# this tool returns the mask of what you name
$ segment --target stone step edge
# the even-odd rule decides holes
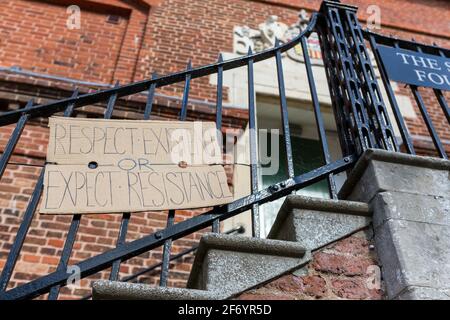
[[[235,252],[240,252],[285,257],[300,258],[305,257],[307,250],[302,246],[295,242],[279,240],[254,238],[247,237],[212,233],[208,233],[202,236],[195,257],[187,284],[187,288],[191,288],[194,287],[199,275],[200,270],[202,270],[203,261],[208,251],[212,249]]]
[[[283,203],[272,227],[267,237],[269,239],[275,238],[287,217],[293,209],[303,209],[336,214],[354,215],[356,216],[371,217],[372,213],[368,204],[360,202],[343,200],[326,199],[310,197],[298,195],[289,195]]]
[[[339,198],[345,199],[350,196],[351,192],[356,184],[360,179],[371,161],[379,161],[406,165],[439,170],[445,170],[450,171],[450,162],[449,160],[426,156],[412,155],[403,153],[371,148],[365,151],[357,162],[338,193]]]
[[[165,300],[222,300],[227,298],[227,296],[220,292],[201,290],[180,288],[156,287],[145,284],[141,284],[104,280],[99,280],[94,282],[92,287],[93,297],[94,300]]]

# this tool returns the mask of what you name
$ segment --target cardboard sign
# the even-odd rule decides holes
[[[40,209],[41,213],[56,214],[129,212],[195,208],[213,206],[231,202],[233,198],[228,186],[224,167],[215,163],[222,163],[222,154],[213,122],[146,121],[73,119],[68,118],[52,117],[49,119],[50,137],[47,155],[47,161],[55,164],[47,164],[45,168],[43,198]]]
[[[388,76],[391,80],[407,84],[445,90],[450,90],[450,59],[433,55],[407,50],[383,46],[379,46],[378,50],[380,54]]]

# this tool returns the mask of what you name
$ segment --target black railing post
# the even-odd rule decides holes
[[[355,151],[359,154],[369,148],[378,148],[395,151],[399,148],[386,109],[362,33],[362,29],[356,17],[357,7],[347,5],[332,1],[324,1],[321,6],[322,22],[320,29],[321,37],[321,45],[325,63],[326,73],[329,79],[330,91],[334,109],[338,114],[336,118],[339,130],[345,130],[340,132],[341,142],[346,142],[343,146],[344,153]]]

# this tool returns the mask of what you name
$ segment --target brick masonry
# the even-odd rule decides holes
[[[255,28],[270,15],[278,15],[281,21],[290,24],[296,22],[299,9],[318,10],[321,0],[191,0],[134,0],[130,1],[108,0],[3,0],[0,6],[0,67],[17,67],[36,72],[111,85],[117,82],[127,83],[148,78],[154,72],[165,74],[183,69],[190,58],[195,67],[216,61],[219,52],[232,52],[233,26],[246,25]],[[44,161],[48,136],[45,119],[34,119],[26,127],[8,167],[0,183],[0,270],[4,264]],[[379,32],[431,44],[435,42],[444,47],[450,46],[449,28],[441,13],[450,10],[449,2],[435,0],[424,2],[401,0],[381,1],[383,29]],[[9,287],[12,288],[55,270],[71,219],[67,216],[47,216],[36,214],[26,240]],[[365,298],[372,297],[372,293],[358,291],[365,275],[349,275],[350,271],[361,270],[369,258],[369,253],[360,253],[356,258],[331,247],[316,253],[309,268],[310,274],[304,277],[289,276],[278,281],[291,282],[293,287],[300,283],[314,291],[318,288],[326,287],[322,297],[348,298],[351,294]],[[0,111],[22,108],[31,97],[39,104],[69,96],[75,85],[65,82],[17,75],[0,71]],[[76,263],[115,246],[121,215],[90,215],[83,217],[70,263]],[[130,223],[127,242],[165,227],[166,212],[133,213]],[[146,96],[135,96],[118,101],[113,118],[140,119]],[[121,278],[161,261],[161,250],[155,250],[122,264]],[[423,96],[433,120],[443,139],[450,141],[450,131],[431,91],[423,90]],[[406,119],[409,128],[414,136],[421,153],[434,154],[423,121],[416,119]],[[215,88],[206,78],[192,80],[191,97],[205,101],[214,102],[216,97]],[[183,287],[189,273],[192,256],[187,256],[184,260],[174,263],[170,274],[169,285]],[[156,119],[176,118],[181,104],[158,97],[152,116]],[[224,112],[224,127],[235,130],[246,126],[247,111],[226,108]],[[81,288],[62,288],[61,299],[76,298],[88,293],[91,280],[109,277],[108,269],[81,282]],[[82,29],[69,31],[65,25],[67,17],[66,6],[77,3],[81,8]],[[215,120],[214,110],[209,106],[190,104],[187,119]],[[201,232],[174,242],[174,254],[197,244]],[[77,112],[78,117],[102,117],[102,106],[89,106]],[[4,148],[14,126],[0,127],[0,151]],[[182,84],[168,87],[158,92],[177,97],[182,95]],[[369,0],[344,1],[360,6],[359,16],[364,21]],[[139,278],[140,282],[158,284],[158,271]],[[179,211],[175,221],[183,221],[202,211]],[[95,86],[80,86],[81,92],[91,92],[100,88]],[[347,269],[344,273],[332,267],[341,262]],[[400,93],[409,95],[406,89],[399,85]],[[308,297],[305,290],[300,296]]]
[[[372,233],[369,228],[351,235],[314,252],[312,260],[303,270],[285,275],[268,283],[240,294],[236,299],[241,300],[314,300],[325,299],[378,300],[383,299],[384,293],[382,279],[377,277],[378,261],[373,245]]]

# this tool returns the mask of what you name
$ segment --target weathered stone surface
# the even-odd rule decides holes
[[[311,258],[305,249],[297,243],[284,241],[261,239],[214,234],[206,234],[201,240],[188,283],[188,288],[219,291],[231,295],[265,282],[301,266]]]
[[[282,297],[282,299],[308,300],[317,299],[384,299],[384,288],[379,269],[375,251],[368,248],[371,241],[372,232],[366,229],[317,250],[313,255],[312,261],[302,268],[304,272],[300,274],[296,271],[285,275],[234,297],[235,299],[257,300],[268,297]]]
[[[347,199],[355,201],[369,202],[376,194],[385,191],[392,191],[437,196],[445,196],[450,194],[450,183],[449,172],[445,170],[438,170],[426,168],[422,168],[418,171],[416,166],[393,163],[389,163],[378,161],[372,161],[352,192],[348,195]]]
[[[450,161],[426,157],[422,157],[369,149],[360,159],[341,190],[340,196],[349,199],[368,202],[373,212],[373,221],[375,237],[375,245],[382,267],[388,299],[420,299],[424,298],[445,299],[450,287]]]
[[[93,299],[96,300],[171,300],[216,300],[225,298],[218,293],[200,290],[195,290],[176,288],[154,287],[144,284],[140,284],[112,281],[100,280],[93,283]]]
[[[450,288],[445,290],[425,287],[410,287],[406,289],[406,290],[396,297],[396,300],[450,300]]]
[[[388,192],[383,192],[374,197],[373,206],[377,213],[373,218],[374,227],[376,228],[388,220],[395,219],[407,220],[411,221],[444,225],[450,227],[450,198],[446,198],[438,196],[431,196],[406,193]]]
[[[450,252],[449,248],[450,240],[450,230],[447,226],[402,220],[389,220],[381,226],[376,229],[375,238],[379,257],[382,263],[382,268],[386,284],[387,291],[389,298],[394,298],[407,287],[412,286],[422,286],[434,288],[446,288],[450,286]]]
[[[366,227],[370,224],[371,221],[369,208],[367,204],[363,203],[338,200],[321,199],[301,196],[296,195],[287,197],[280,211],[268,236],[271,239],[277,239],[297,242],[310,250],[314,250]]]
[[[411,156],[406,154],[370,149],[363,154],[341,189],[339,194],[340,198],[356,201],[368,202],[378,193],[385,191],[392,191],[421,194],[426,195],[447,196],[450,192],[450,161],[428,157]]]

